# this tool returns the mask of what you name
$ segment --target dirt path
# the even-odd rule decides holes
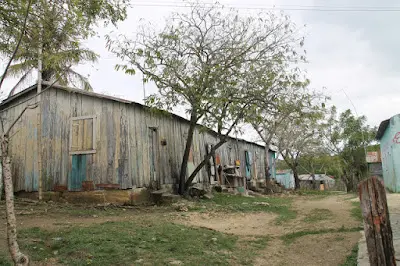
[[[360,238],[360,232],[330,233],[307,235],[298,238],[289,245],[280,240],[282,235],[302,231],[338,229],[343,226],[347,228],[356,227],[361,224],[350,215],[352,206],[348,195],[336,195],[325,197],[297,197],[294,202],[293,206],[297,213],[296,219],[281,225],[276,225],[274,222],[277,215],[270,213],[253,213],[249,214],[237,213],[191,213],[176,220],[176,222],[191,226],[204,227],[219,231],[244,237],[264,235],[272,237],[265,250],[259,252],[260,254],[255,261],[254,265],[338,265],[342,263]],[[323,210],[330,213],[329,219],[323,219],[310,223],[304,221],[305,218],[316,209]]]
[[[18,205],[18,218],[19,228],[26,228],[37,227],[54,230],[74,226],[83,226],[110,221],[116,221],[146,219],[163,219],[190,226],[207,228],[229,234],[238,235],[242,240],[254,236],[267,236],[271,238],[264,250],[259,250],[258,255],[254,261],[254,265],[338,265],[342,263],[360,237],[359,232],[341,233],[337,232],[302,236],[296,239],[290,244],[284,242],[281,236],[300,231],[308,231],[326,229],[337,229],[343,227],[356,227],[360,224],[350,216],[352,205],[348,195],[336,195],[326,197],[318,197],[294,196],[293,208],[297,213],[296,219],[277,225],[275,221],[278,215],[271,213],[228,213],[206,212],[192,212],[184,213],[150,209],[145,209],[141,211],[133,210],[114,210],[102,213],[91,214],[91,210],[79,209],[73,206],[63,211],[58,211],[58,205],[50,206],[43,205],[25,206]],[[324,210],[330,214],[329,218],[306,223],[305,219],[316,210]],[[6,238],[5,226],[0,226],[0,239]],[[5,241],[0,241],[0,249],[5,251],[7,247]],[[5,219],[1,216],[0,223],[5,225]]]
[[[187,216],[181,217],[176,222],[189,226],[204,227],[225,233],[243,236],[278,236],[284,233],[284,228],[277,226],[267,226],[273,223],[277,216],[277,215],[270,213],[198,213],[191,213]]]

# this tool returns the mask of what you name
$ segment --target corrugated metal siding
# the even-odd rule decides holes
[[[31,191],[38,189],[38,178],[39,174],[38,165],[38,147],[37,143],[38,133],[38,118],[39,108],[34,109],[28,109],[16,124],[11,132],[10,140],[9,153],[12,159],[12,169],[14,186],[16,191],[22,190]],[[6,131],[10,125],[28,104],[32,104],[36,102],[36,97],[29,100],[35,93],[28,93],[16,99],[11,103],[1,106],[4,111],[0,113],[4,128]],[[23,104],[18,105],[16,104],[24,102]]]
[[[158,148],[157,156],[158,160],[157,178],[161,184],[173,184],[177,182],[186,139],[189,126],[187,122],[167,114],[152,112],[138,105],[120,102],[57,89],[50,89],[42,94],[41,107],[27,112],[17,126],[19,132],[12,138],[11,145],[16,190],[37,191],[38,164],[37,133],[39,128],[41,132],[42,152],[42,169],[44,188],[51,191],[55,185],[68,185],[72,172],[72,155],[69,154],[71,118],[83,116],[96,116],[95,131],[96,153],[86,155],[86,180],[93,180],[95,184],[105,183],[120,184],[122,189],[130,188],[134,186],[143,187],[152,185],[150,178],[149,143],[149,128],[156,128]],[[256,171],[258,179],[265,177],[264,168],[264,148],[258,145],[238,140],[231,139],[217,150],[222,165],[233,165],[236,159],[241,161],[240,171],[245,177],[245,151],[249,151],[252,155],[253,166],[252,171],[253,177]],[[217,139],[214,135],[196,130],[192,148],[194,165],[197,166],[206,154],[206,145],[216,143]],[[2,113],[3,117],[7,117],[11,120],[16,117],[25,105],[21,105]],[[208,182],[209,177],[205,166],[196,177],[196,182]],[[41,113],[41,127],[37,127],[39,109]],[[161,139],[167,141],[165,146],[160,144]]]

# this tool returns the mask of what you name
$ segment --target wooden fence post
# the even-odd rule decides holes
[[[390,223],[385,189],[380,180],[376,177],[372,177],[359,184],[359,195],[363,218],[364,218],[364,228],[366,240],[370,263],[371,266],[380,265],[396,265],[395,254],[393,243],[392,229]]]

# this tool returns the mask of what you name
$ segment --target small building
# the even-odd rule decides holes
[[[295,183],[294,176],[292,170],[288,169],[284,170],[277,170],[276,172],[276,176],[275,178],[277,182],[287,189],[294,189],[295,187]]]
[[[377,176],[381,178],[383,178],[382,168],[381,155],[380,151],[369,151],[371,152],[367,152],[366,161],[368,166],[368,170],[369,176]]]
[[[12,172],[15,191],[37,192],[40,175],[44,191],[77,191],[108,188],[122,189],[145,188],[157,189],[167,187],[176,188],[190,121],[176,115],[160,111],[155,111],[138,103],[100,94],[56,85],[47,90],[48,83],[43,83],[43,90],[39,98],[36,84],[4,100],[0,106],[0,116],[4,123],[4,128],[8,127],[28,104],[38,103],[38,107],[27,110],[14,127],[9,148],[12,159]],[[227,143],[218,149],[207,164],[197,175],[194,182],[210,185],[225,184],[225,180],[220,174],[219,168],[237,164],[240,175],[249,179],[265,179],[265,146],[240,139],[228,138]],[[190,151],[187,175],[191,174],[204,157],[218,141],[218,135],[215,131],[196,128],[194,135],[193,144]],[[269,150],[270,158],[274,160],[274,151]],[[276,167],[274,161],[270,165]]]
[[[329,189],[335,188],[335,179],[325,174],[315,174],[314,177],[310,174],[302,174],[304,175],[299,175],[300,184],[300,188],[307,189],[330,190]]]
[[[380,146],[382,165],[382,173],[385,186],[392,192],[400,192],[400,127],[400,113],[388,119],[381,122],[376,136],[376,139],[380,141]]]

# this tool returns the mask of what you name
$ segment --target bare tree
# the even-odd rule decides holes
[[[295,181],[295,188],[300,189],[299,174],[299,163],[302,155],[319,154],[322,144],[321,132],[323,113],[320,107],[314,106],[313,110],[308,113],[303,114],[297,118],[287,118],[277,132],[277,136],[276,140],[279,151],[284,160],[293,172]]]
[[[276,86],[259,86],[262,79],[266,84],[270,80],[277,79],[283,80],[289,77],[280,71],[283,62],[294,61],[298,59],[295,49],[303,41],[296,37],[294,25],[287,16],[278,16],[272,13],[261,13],[255,16],[243,16],[236,10],[227,10],[218,4],[212,6],[199,3],[190,3],[188,13],[175,13],[167,20],[166,27],[161,31],[143,27],[134,40],[125,38],[115,41],[109,39],[109,48],[126,63],[115,67],[133,75],[137,69],[144,74],[144,81],[153,81],[159,89],[158,94],[148,97],[147,102],[151,106],[171,110],[178,106],[184,106],[190,119],[190,123],[182,161],[179,179],[179,191],[182,195],[191,184],[194,178],[214,151],[224,144],[228,135],[240,129],[239,124],[245,121],[246,114],[260,98],[272,100],[279,91]],[[198,123],[218,131],[219,141],[186,180],[188,160],[195,130]]]
[[[307,91],[307,87],[309,83],[308,79],[303,78],[303,81],[299,81],[297,76],[292,82],[286,82],[282,85],[286,86],[283,94],[281,92],[280,99],[276,101],[272,108],[265,108],[265,106],[270,104],[264,100],[255,110],[255,114],[249,113],[251,116],[250,121],[252,126],[257,133],[259,137],[265,145],[265,170],[267,174],[266,179],[266,184],[269,185],[270,175],[269,173],[270,169],[270,165],[268,151],[270,146],[277,142],[277,134],[287,121],[300,118],[304,112],[308,111],[310,107],[306,99],[312,97],[312,92]]]

